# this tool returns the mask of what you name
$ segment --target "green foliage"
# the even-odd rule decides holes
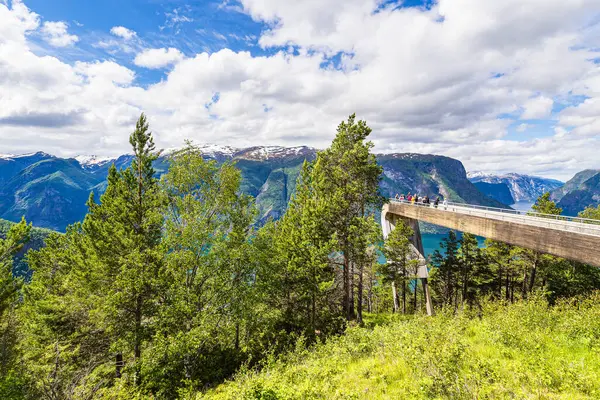
[[[18,363],[18,352],[17,348],[18,338],[18,325],[14,311],[17,304],[19,291],[23,283],[23,279],[13,275],[13,258],[23,247],[29,239],[32,227],[23,220],[19,223],[12,225],[8,231],[5,239],[0,239],[0,398],[12,398],[16,399],[21,397],[23,382],[20,365]]]
[[[402,221],[398,221],[394,229],[387,237],[383,247],[383,253],[386,257],[387,263],[380,266],[379,270],[384,283],[391,283],[393,293],[394,311],[399,310],[399,303],[398,299],[402,298],[402,311],[405,315],[407,311],[407,295],[409,282],[415,278],[419,264],[418,256],[415,254],[416,250],[412,245],[410,240],[415,232]],[[400,293],[396,293],[398,288],[400,288]],[[416,290],[416,286],[413,290]]]
[[[600,220],[600,205],[597,207],[589,207],[579,213],[579,217],[582,218],[592,219],[596,220]]]
[[[551,194],[548,192],[541,196],[537,199],[535,204],[532,206],[532,210],[538,213],[544,214],[555,215],[560,215],[563,211],[560,207],[556,206],[555,202],[550,199]]]
[[[361,277],[365,267],[367,246],[356,241],[356,231],[367,225],[368,221],[381,206],[384,200],[379,191],[379,184],[383,170],[372,153],[373,144],[366,141],[371,132],[365,121],[356,121],[355,115],[351,115],[348,120],[338,125],[337,134],[330,148],[318,153],[312,173],[312,181],[315,196],[327,205],[327,210],[321,216],[321,224],[338,238],[337,249],[342,259],[343,277],[342,283],[343,287],[342,307],[348,320],[355,319],[355,306],[353,289],[355,269]],[[360,290],[357,297],[361,298],[362,294]]]
[[[11,227],[5,239],[0,239],[0,320],[7,309],[14,303],[16,295],[22,283],[22,280],[13,276],[13,256],[20,251],[28,240],[32,226],[27,224],[24,219],[18,224],[16,224]]]
[[[53,233],[45,237],[46,246],[29,252],[26,258],[34,273],[30,285],[13,276],[13,260],[33,230],[23,221],[10,227],[0,248],[0,399],[164,399],[204,397],[203,393],[237,373],[240,380],[206,393],[206,397],[261,398],[462,398],[597,395],[597,368],[586,365],[598,351],[598,306],[584,297],[568,304],[562,298],[589,293],[600,286],[599,270],[492,242],[482,251],[473,235],[450,235],[433,259],[432,287],[436,303],[448,306],[437,318],[424,318],[418,311],[415,272],[419,259],[411,242],[414,231],[400,222],[381,248],[389,263],[376,267],[381,233],[374,217],[384,201],[378,191],[382,170],[371,152],[370,127],[351,116],[339,126],[333,145],[302,165],[285,163],[254,176],[258,182],[265,176],[284,182],[282,198],[263,191],[257,195],[277,209],[290,199],[288,210],[276,223],[267,218],[276,214],[255,205],[251,197],[243,194],[243,165],[206,160],[200,149],[190,144],[159,162],[146,118],[142,113],[130,138],[134,156],[128,168],[109,167],[107,188],[98,203],[90,193],[85,221],[69,226],[64,234]],[[387,314],[399,308],[400,289],[404,314],[407,310],[407,294],[412,292],[414,317]],[[558,211],[546,195],[538,201],[538,209],[549,213]],[[530,301],[510,305],[485,302],[486,297]],[[539,287],[555,307],[551,308],[532,290]],[[581,316],[572,311],[579,304],[586,309]],[[576,328],[566,325],[565,314],[575,321]],[[159,181],[155,165],[166,171]]]
[[[339,399],[398,399],[403,398],[426,399],[467,399],[524,398],[591,399],[600,397],[600,364],[597,359],[600,346],[600,298],[598,293],[589,297],[563,301],[550,308],[541,298],[513,304],[486,302],[482,304],[482,318],[473,318],[468,311],[456,315],[450,310],[440,312],[433,318],[422,316],[394,321],[371,329],[357,327],[348,329],[345,335],[307,350],[302,348],[271,363],[262,371],[241,372],[233,381],[195,397],[201,399],[299,399],[316,398]]]

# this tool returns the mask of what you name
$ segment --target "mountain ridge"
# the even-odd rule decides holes
[[[82,155],[71,158],[62,158],[41,152],[22,156],[7,156],[0,159],[0,217],[17,222],[23,215],[37,226],[63,231],[67,225],[82,220],[87,210],[85,203],[91,191],[97,196],[104,192],[109,166],[114,165],[120,169],[129,166],[134,156],[127,154],[112,158]],[[295,190],[296,181],[305,160],[314,160],[318,150],[307,146],[286,147],[280,146],[255,146],[241,149],[228,146],[200,145],[205,157],[220,162],[233,161],[242,173],[241,191],[256,198],[260,222],[281,217],[285,211],[288,203]],[[498,207],[506,207],[502,203],[484,195],[468,180],[466,170],[460,161],[445,156],[411,153],[376,154],[376,158],[384,171],[380,187],[383,196],[393,197],[398,193],[416,193],[433,197],[439,196],[453,201]],[[162,174],[169,168],[168,155],[178,150],[169,148],[154,164],[158,176]]]
[[[509,200],[506,195],[505,188],[500,184],[504,184],[507,187],[514,202],[526,201],[533,202],[540,196],[548,192],[552,192],[565,184],[558,180],[536,176],[516,173],[499,174],[487,173],[479,171],[472,171],[467,173],[468,179],[475,184],[480,183],[484,183],[497,186],[480,186],[488,191],[488,195],[500,201],[499,199]]]
[[[558,206],[562,208],[565,215],[575,216],[588,207],[597,207],[600,203],[600,169],[586,169],[576,174],[562,187],[557,189],[551,193],[551,198],[557,202]]]

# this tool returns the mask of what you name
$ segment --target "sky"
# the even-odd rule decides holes
[[[142,111],[147,114],[158,148],[179,147],[188,139],[196,143],[241,147],[267,145],[328,147],[338,124],[354,112],[374,129],[370,137],[378,153],[409,152],[446,155],[461,160],[469,171],[525,173],[567,180],[582,169],[600,167],[600,0],[304,0],[300,1],[278,0],[0,0],[0,155],[42,151],[64,157],[88,154],[115,156],[129,151],[128,137]]]

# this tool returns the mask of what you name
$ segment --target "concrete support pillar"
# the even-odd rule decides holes
[[[428,274],[427,261],[424,255],[424,250],[418,220],[414,219],[406,218],[384,212],[382,212],[381,218],[384,240],[388,236],[395,227],[397,219],[402,219],[406,225],[412,229],[414,233],[411,239],[411,245],[413,254],[419,261],[418,269],[416,274],[417,278],[421,280],[426,306],[426,311],[429,316],[433,315],[433,308],[428,283]]]

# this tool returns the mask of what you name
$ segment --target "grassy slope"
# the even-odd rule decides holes
[[[331,340],[310,350],[297,350],[282,360],[272,362],[261,372],[242,372],[236,379],[206,393],[197,395],[196,399],[426,399],[432,398],[478,399],[595,399],[600,398],[600,293],[580,303],[565,303],[549,308],[542,300],[505,306],[490,304],[484,306],[483,317],[443,314],[431,318],[419,317],[393,321],[374,328],[350,328],[345,336]]]

